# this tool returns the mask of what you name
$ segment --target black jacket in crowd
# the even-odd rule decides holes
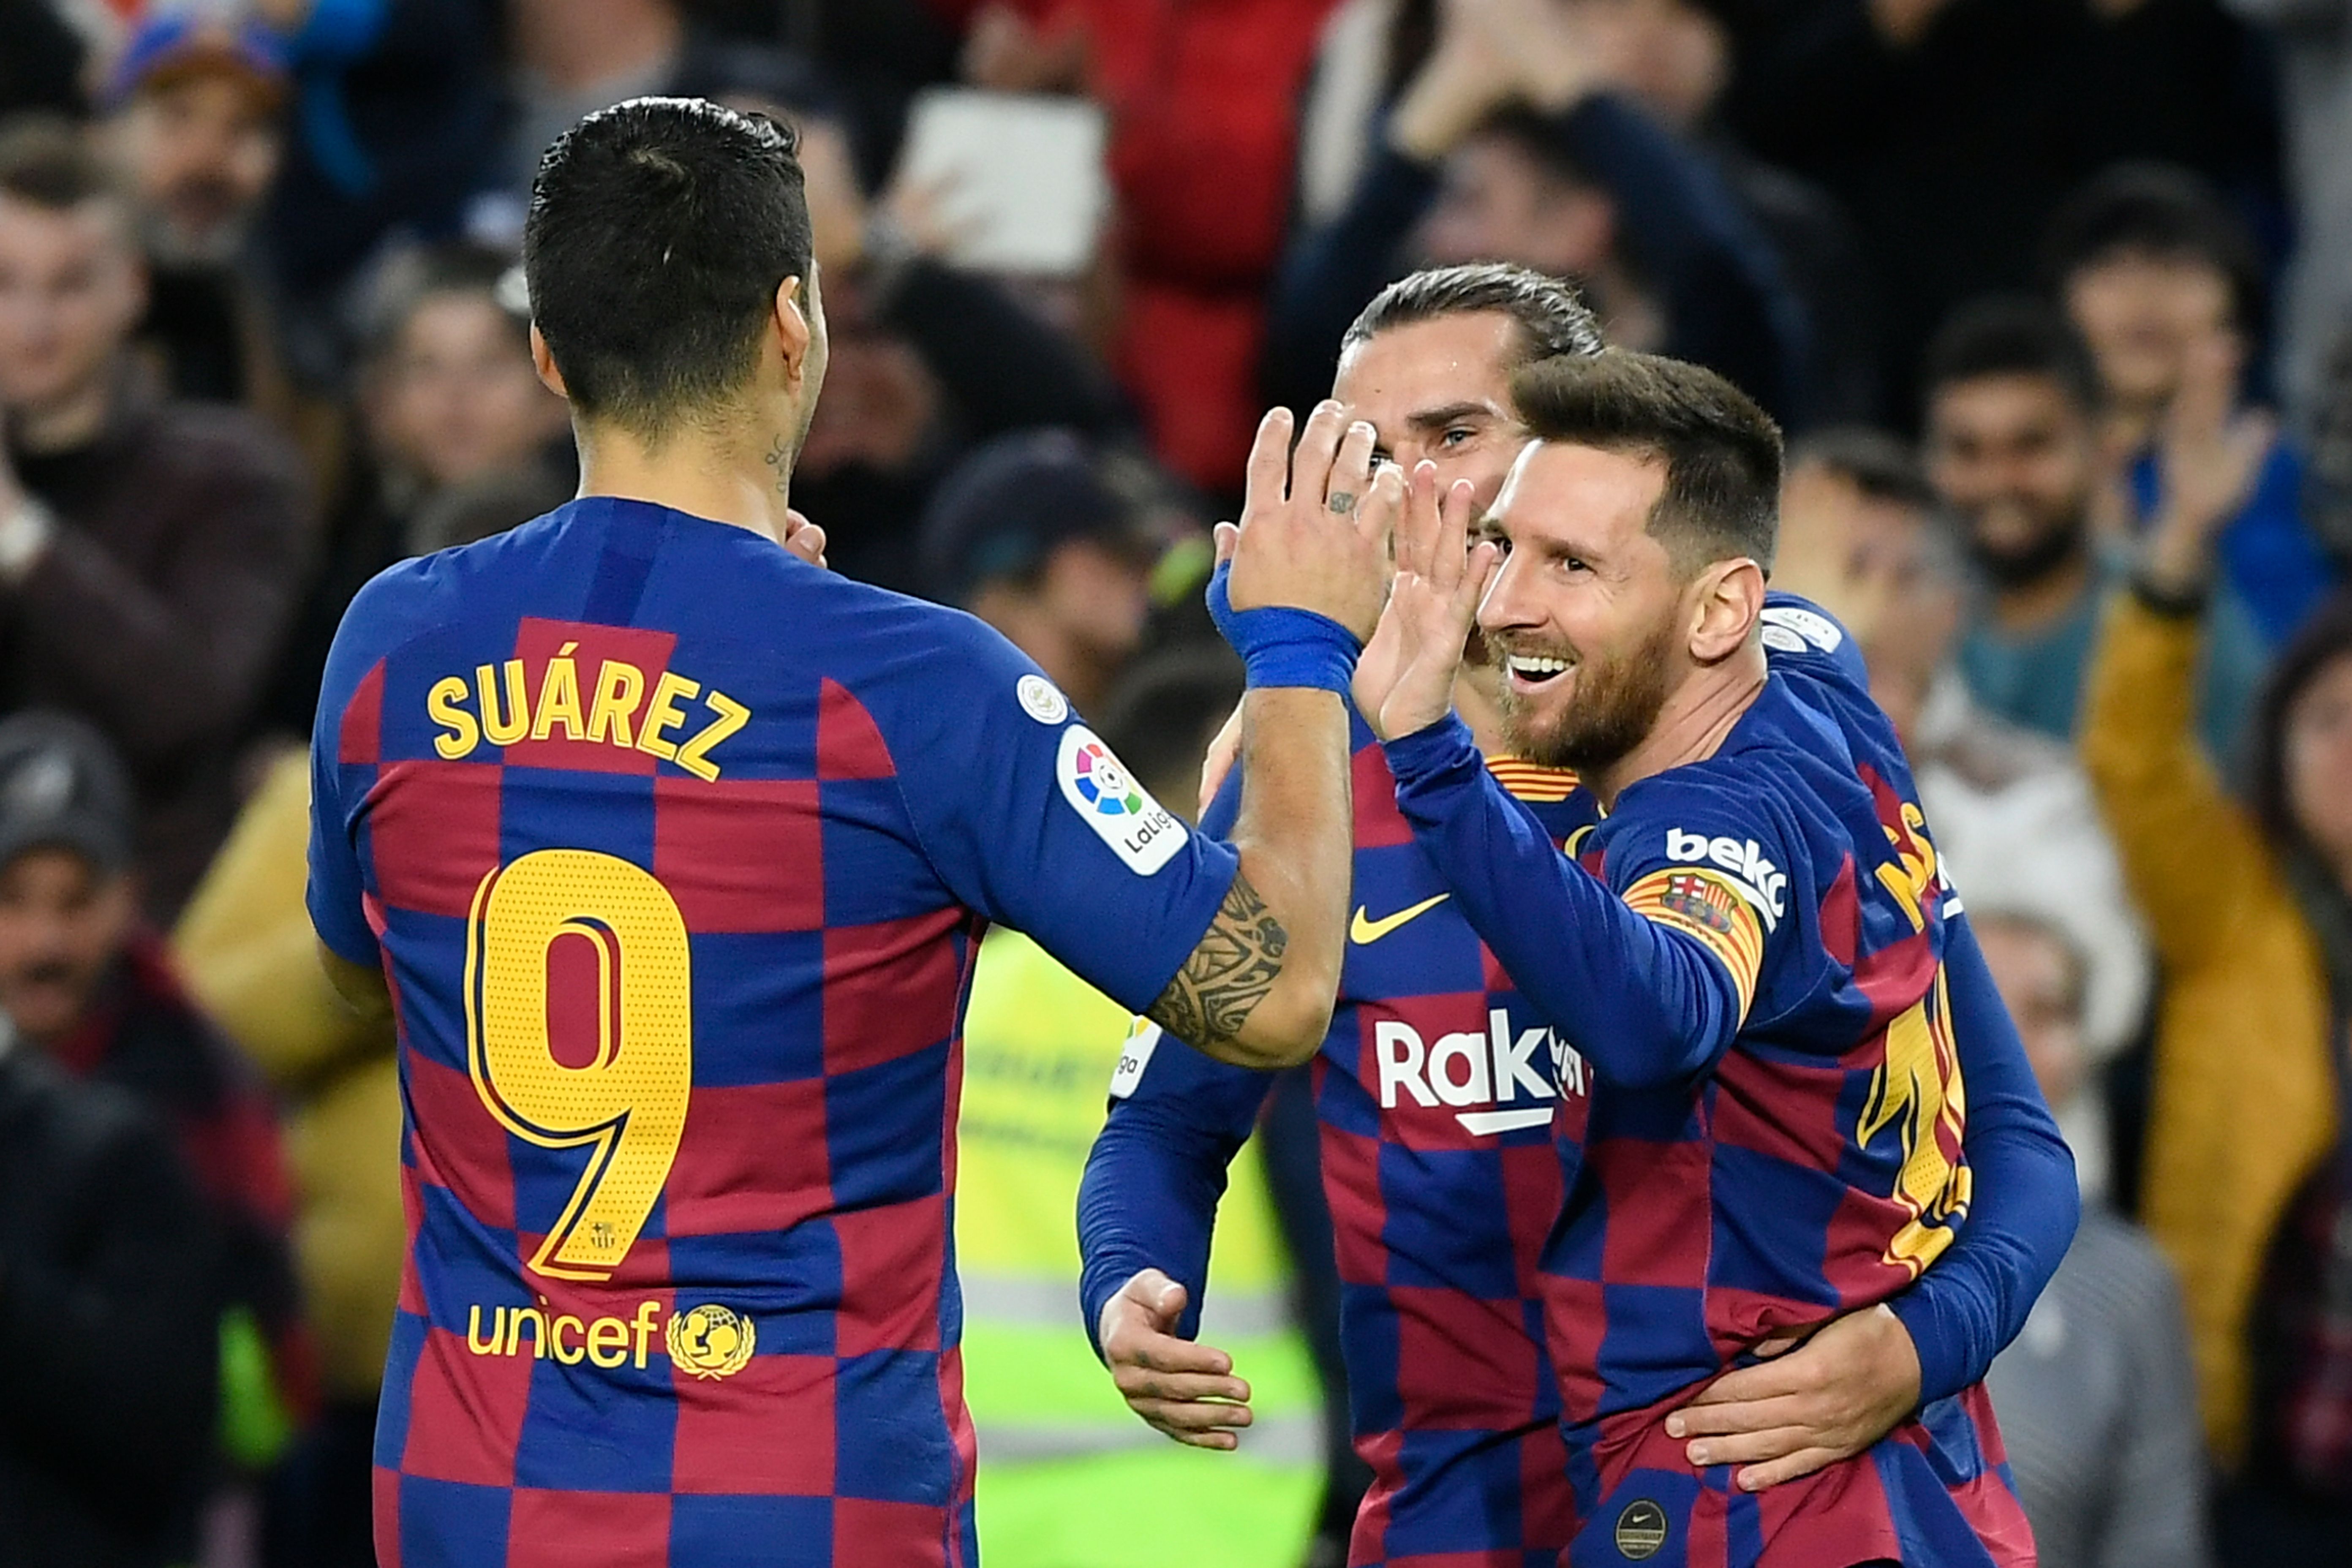
[[[53,1568],[158,1568],[193,1557],[193,1525],[212,1448],[219,1317],[214,1243],[199,1197],[163,1132],[119,1089],[71,1080],[27,1042],[0,1047],[0,1562]]]

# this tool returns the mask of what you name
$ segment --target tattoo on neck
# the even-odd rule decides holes
[[[1171,1033],[1199,1047],[1219,1047],[1232,1043],[1280,973],[1288,934],[1244,877],[1237,873],[1219,911],[1198,945],[1146,1015]]]
[[[788,493],[790,475],[789,467],[790,445],[780,433],[774,439],[761,460],[775,472],[775,489],[780,495]]]

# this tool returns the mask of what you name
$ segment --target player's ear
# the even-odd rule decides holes
[[[538,326],[533,321],[529,330],[530,349],[536,372],[541,383],[559,396],[569,396],[563,378]]]
[[[812,318],[814,310],[814,296],[803,278],[794,276],[784,279],[776,291],[771,321],[787,381],[797,383],[807,371],[815,331]]]
[[[1696,591],[1691,612],[1689,650],[1696,662],[1708,666],[1729,657],[1746,643],[1758,623],[1764,605],[1765,581],[1762,568],[1752,559],[1739,558],[1714,563],[1702,571],[1694,585]]]

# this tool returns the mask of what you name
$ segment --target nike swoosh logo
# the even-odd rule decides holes
[[[1447,899],[1451,894],[1441,893],[1378,921],[1369,920],[1366,907],[1360,905],[1353,916],[1349,934],[1352,941],[1359,945],[1371,943],[1391,933]]]

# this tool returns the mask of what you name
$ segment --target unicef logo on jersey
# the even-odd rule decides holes
[[[1147,798],[1130,781],[1122,766],[1102,742],[1091,740],[1078,748],[1073,762],[1075,790],[1096,812],[1105,816],[1131,816],[1141,812]]]
[[[698,1379],[719,1380],[739,1372],[751,1360],[755,1343],[755,1326],[751,1319],[718,1303],[704,1303],[675,1314],[667,1324],[666,1342],[672,1363]]]
[[[1188,836],[1186,826],[1139,786],[1107,745],[1084,725],[1073,724],[1062,731],[1056,764],[1057,781],[1065,800],[1131,871],[1149,876],[1171,860]]]

